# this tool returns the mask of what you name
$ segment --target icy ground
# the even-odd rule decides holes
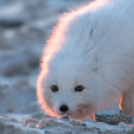
[[[58,119],[55,117],[50,117],[44,113],[41,112],[37,103],[36,94],[36,80],[38,75],[39,69],[39,60],[42,54],[43,47],[45,43],[45,40],[49,35],[53,25],[55,25],[57,21],[59,16],[64,12],[66,12],[68,7],[75,7],[80,5],[83,3],[87,4],[88,0],[29,0],[0,0],[0,134],[45,134],[43,133],[52,134],[85,134],[89,133],[91,134],[95,133],[110,134],[118,133],[123,134],[134,134],[133,125],[127,125],[123,121],[115,125],[109,125],[106,123],[96,122],[91,119],[87,118],[84,122],[76,121],[72,120],[65,116],[65,117]]]

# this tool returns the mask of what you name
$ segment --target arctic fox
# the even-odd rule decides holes
[[[72,119],[76,119],[83,120],[87,117],[91,117],[93,118],[96,111],[101,110],[107,107],[111,104],[116,102],[116,101],[120,100],[120,108],[124,109],[125,114],[134,114],[134,0],[99,0],[91,3],[87,6],[79,8],[75,11],[71,11],[63,15],[60,19],[58,24],[53,30],[52,34],[47,41],[47,44],[44,49],[44,56],[42,57],[41,70],[37,82],[37,93],[38,101],[41,107],[44,111],[52,116],[56,116],[59,117],[65,114],[69,115]]]

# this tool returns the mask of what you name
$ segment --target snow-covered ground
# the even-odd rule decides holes
[[[130,127],[123,122],[122,122],[117,125],[109,125],[105,123],[96,122],[91,119],[87,118],[84,122],[76,121],[72,120],[67,117],[65,117],[58,119],[55,117],[50,117],[41,111],[39,108],[36,97],[36,81],[39,71],[39,62],[45,42],[45,40],[51,32],[52,26],[56,24],[59,16],[69,8],[73,7],[73,8],[84,4],[85,5],[89,3],[89,0],[30,0],[0,0],[0,134],[45,134],[43,133],[52,134],[76,134],[99,133],[110,134],[119,133],[123,134],[130,133],[134,133],[133,127]]]

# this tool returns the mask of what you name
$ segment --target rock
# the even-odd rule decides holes
[[[5,122],[9,122],[10,121],[16,123],[18,122],[15,118],[11,117],[4,116],[0,116],[0,120]]]
[[[24,120],[24,125],[26,126],[30,126],[29,122],[30,123],[33,123],[37,125],[39,122],[40,121],[31,117],[29,118]]]
[[[46,125],[47,119],[48,118],[45,118],[41,119],[37,125],[36,126],[36,127],[41,128],[42,128]]]
[[[28,122],[27,127],[34,128],[36,128],[36,125],[38,124],[34,123],[29,123]]]
[[[84,127],[88,126],[87,125],[87,124],[83,122],[82,125]]]
[[[11,28],[18,27],[24,25],[24,22],[22,20],[14,18],[8,18],[4,19],[0,19],[0,26],[6,28]]]
[[[94,120],[90,118],[87,118],[83,121],[90,122],[94,122]]]
[[[95,117],[96,121],[101,122],[105,122],[111,124],[117,124],[122,121],[125,122],[126,122],[126,116],[123,111],[124,110],[101,110],[103,111],[98,111],[95,115]]]
[[[134,115],[130,115],[126,117],[126,123],[129,124],[134,124]]]
[[[81,122],[77,120],[72,120],[68,122],[70,123],[69,124],[73,125],[74,126],[82,126],[82,122]]]
[[[0,119],[0,134],[42,134],[40,131],[27,128],[26,130],[23,125],[14,123],[10,121],[6,120],[4,120]],[[5,118],[4,116],[3,118]]]
[[[48,119],[46,122],[45,126],[43,127],[55,127],[59,125],[60,124],[56,121],[51,119]]]
[[[59,126],[63,128],[64,127],[65,128],[69,127],[67,123],[63,122],[60,120],[56,120],[56,118],[52,119],[54,118],[49,119],[45,118],[41,120],[40,121],[36,126],[36,127],[43,128],[47,128],[58,127]],[[78,126],[77,125],[79,124],[74,121],[72,122],[68,122],[72,125]]]
[[[50,118],[50,116],[46,115],[44,112],[40,111],[37,112],[31,115],[33,116],[30,116],[36,119],[39,120],[46,118]]]
[[[61,117],[60,116],[59,120],[64,121],[69,121],[70,119],[71,118],[67,115],[65,115]]]
[[[0,27],[5,28],[15,28],[21,26],[25,23],[24,20],[25,13],[24,11],[24,7],[22,3],[23,2],[17,2],[19,1],[12,3],[9,4],[8,2],[9,5],[4,6],[1,8],[0,9]]]
[[[127,124],[123,122],[120,122],[119,125],[121,127],[127,127]]]

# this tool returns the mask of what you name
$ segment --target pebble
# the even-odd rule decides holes
[[[47,120],[48,119],[44,118],[42,119],[41,119],[37,125],[36,126],[36,127],[43,128],[45,125]]]
[[[77,120],[72,120],[68,122],[70,123],[69,124],[73,125],[74,126],[82,126],[82,122],[81,122]]]
[[[27,124],[27,127],[34,128],[36,128],[36,125],[38,124],[34,123],[31,122]]]
[[[54,120],[51,119],[47,120],[47,121],[45,125],[45,127],[54,127],[59,125],[60,123]]]
[[[39,122],[39,120],[35,119],[31,117],[24,120],[24,125],[27,126],[28,125],[29,127],[29,123],[31,123],[38,124]]]
[[[69,121],[70,119],[71,118],[67,115],[65,115],[61,117],[60,116],[59,120],[64,121]]]

